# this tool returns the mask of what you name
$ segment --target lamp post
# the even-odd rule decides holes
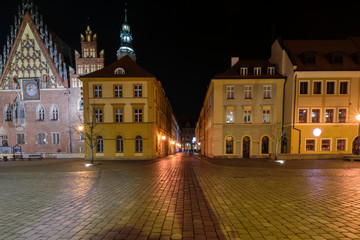
[[[357,142],[356,140],[357,144],[357,147],[355,153],[355,154],[359,155],[360,153],[360,148],[359,150],[360,142],[360,114],[359,114],[355,117],[358,122],[358,127]]]

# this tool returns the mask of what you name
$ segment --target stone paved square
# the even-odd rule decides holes
[[[151,161],[103,161],[94,166],[84,167],[84,160],[60,160],[12,161],[0,163],[0,239],[174,239],[360,239],[360,162],[351,162],[339,160],[293,160],[280,163],[268,160],[210,159],[194,154],[180,153]]]

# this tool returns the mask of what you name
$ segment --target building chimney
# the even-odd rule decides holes
[[[231,57],[231,67],[232,67],[239,61],[239,57]]]

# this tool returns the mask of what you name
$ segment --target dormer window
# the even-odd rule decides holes
[[[240,75],[243,76],[247,76],[248,74],[248,68],[246,67],[241,67],[240,70]]]
[[[254,67],[254,75],[261,75],[261,67]]]
[[[333,52],[329,53],[327,57],[329,61],[332,65],[336,65],[341,66],[343,64],[343,60],[344,52]]]
[[[125,74],[125,70],[122,68],[116,68],[114,72],[115,75],[124,75]]]
[[[314,66],[316,63],[316,52],[304,52],[300,57],[304,65],[309,65]]]
[[[267,69],[267,74],[270,75],[275,75],[275,67],[273,66],[269,67]]]

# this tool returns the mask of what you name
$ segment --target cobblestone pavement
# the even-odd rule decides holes
[[[196,239],[360,239],[360,162],[348,162],[339,160],[287,161],[282,164],[278,162],[262,160],[211,160],[195,155],[182,153],[153,161],[133,161],[115,162],[105,161],[98,165],[86,168],[81,160],[56,160],[0,162],[0,239]]]

